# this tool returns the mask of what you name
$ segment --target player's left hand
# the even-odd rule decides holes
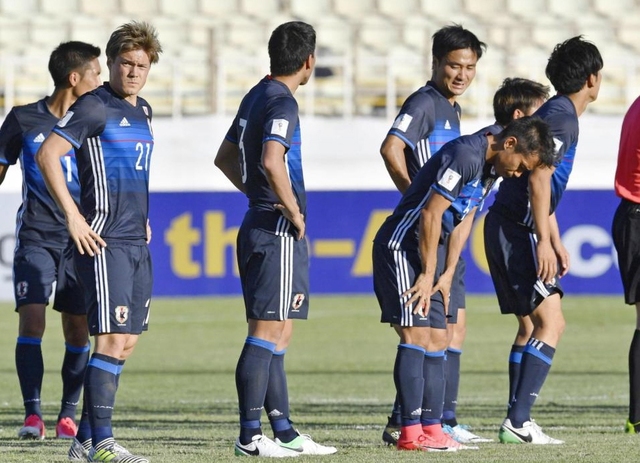
[[[435,285],[434,285],[431,293],[432,295],[439,291],[442,294],[445,312],[445,315],[447,315],[449,306],[450,295],[452,283],[452,276],[447,273],[443,273],[439,278]]]
[[[306,225],[304,219],[304,215],[299,212],[300,211],[294,212],[290,211],[283,205],[278,203],[274,204],[274,208],[280,210],[284,217],[288,219],[294,226],[298,231],[297,235],[297,239],[300,240],[305,237],[305,229]]]
[[[538,264],[538,269],[537,276],[546,284],[550,283],[556,276],[558,261],[556,254],[550,242],[548,241],[539,241],[536,247],[536,251]]]
[[[152,228],[151,230],[149,219],[147,219],[146,228],[146,243],[149,244],[152,238]]]
[[[558,277],[560,278],[567,274],[569,270],[570,264],[570,256],[563,244],[559,243],[554,246],[557,258],[558,266],[559,266]]]

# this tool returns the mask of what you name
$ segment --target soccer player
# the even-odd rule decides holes
[[[636,304],[636,327],[629,350],[629,391],[630,397],[628,418],[625,425],[625,432],[634,434],[640,432],[640,265],[638,265],[640,258],[640,132],[640,97],[627,110],[622,126],[615,180],[615,192],[621,199],[613,219],[612,234],[615,247],[617,251],[620,273],[624,289],[625,304]]]
[[[298,106],[293,95],[299,86],[307,83],[315,66],[315,30],[306,23],[295,21],[282,24],[273,31],[268,44],[271,73],[254,86],[243,99],[233,122],[216,155],[215,163],[237,188],[248,196],[249,207],[239,231],[237,242],[237,255],[248,323],[248,334],[236,368],[236,382],[240,413],[240,435],[235,444],[235,455],[274,457],[296,456],[300,454],[329,454],[337,452],[336,448],[317,444],[309,436],[297,434],[289,419],[289,404],[284,362],[284,355],[292,335],[293,319],[307,319],[309,299],[308,276],[308,252],[305,237],[306,198],[301,160]],[[260,419],[264,406],[275,436],[275,442],[263,434]]]
[[[539,168],[517,179],[505,179],[501,184],[494,203],[486,216],[484,229],[485,249],[501,312],[515,314],[520,325],[509,357],[510,392],[508,413],[499,431],[500,442],[510,443],[559,444],[564,442],[546,435],[529,415],[549,371],[556,348],[565,326],[561,308],[562,289],[558,280],[568,271],[569,255],[562,244],[554,211],[566,187],[574,161],[578,139],[578,118],[597,97],[601,81],[602,58],[596,46],[578,36],[557,45],[549,58],[545,73],[558,93],[545,103],[535,114],[548,122],[553,132],[559,161],[551,168]]]
[[[457,321],[454,316],[448,318],[451,338],[446,351],[445,372],[446,385],[445,390],[445,399],[443,411],[443,430],[457,441],[464,444],[471,443],[489,442],[493,439],[482,438],[472,433],[463,425],[457,424],[456,413],[460,372],[460,358],[466,333],[466,323],[465,310],[457,310]],[[531,115],[549,98],[549,87],[528,79],[515,77],[505,79],[494,95],[493,102],[494,116],[496,120],[495,124],[481,130],[481,133],[489,132],[497,136],[512,120]],[[456,277],[461,279],[453,281],[452,295],[457,286],[458,300],[464,301],[465,291],[464,279],[457,274]],[[466,240],[470,231],[470,227],[464,230],[464,239]],[[464,307],[462,302],[460,309]]]
[[[121,26],[112,33],[106,47],[109,81],[79,99],[53,129],[37,153],[36,158],[50,192],[64,213],[71,238],[75,245],[74,261],[87,303],[89,332],[94,338],[94,349],[85,374],[84,393],[90,426],[79,425],[77,440],[90,449],[87,455],[90,461],[146,463],[148,459],[127,453],[115,443],[111,421],[119,377],[125,360],[131,354],[142,331],[147,330],[152,284],[152,270],[147,241],[149,168],[154,142],[151,126],[152,112],[148,103],[138,95],[144,86],[151,66],[158,61],[161,48],[155,29],[147,23],[134,21]],[[67,190],[60,159],[72,146],[75,150],[80,182],[81,209],[76,204]]]
[[[434,154],[447,142],[460,136],[460,124],[461,108],[455,99],[464,93],[475,77],[477,64],[487,46],[471,32],[458,25],[452,25],[441,28],[432,36],[432,78],[422,87],[407,98],[381,146],[380,151],[390,176],[400,193],[405,193],[419,169]],[[396,445],[401,423],[401,412],[396,398],[392,412],[382,436],[383,441],[391,445]],[[464,307],[464,287],[460,288],[456,285],[453,295],[455,308],[451,311],[454,318],[456,310]],[[434,340],[433,351],[443,353],[447,345],[446,332],[442,332],[442,339]],[[456,281],[463,281],[465,264],[462,258],[458,264]],[[464,318],[459,320],[463,324]]]
[[[0,184],[4,180],[8,167],[20,160],[23,176],[23,202],[17,213],[17,242],[13,263],[13,278],[16,309],[19,315],[19,325],[15,356],[16,366],[25,408],[25,421],[18,433],[19,438],[45,439],[45,427],[42,417],[40,396],[44,370],[41,342],[45,329],[45,311],[55,281],[56,288],[53,308],[60,312],[66,349],[61,371],[63,383],[62,405],[57,419],[56,438],[73,438],[77,431],[75,417],[90,349],[86,319],[86,308],[78,291],[69,252],[65,252],[69,239],[63,215],[48,192],[35,160],[36,151],[54,126],[79,96],[97,87],[100,83],[100,49],[87,43],[72,41],[62,43],[51,53],[48,66],[54,83],[53,94],[32,104],[14,107],[6,117],[0,131]],[[65,185],[70,191],[74,202],[79,200],[79,186],[74,151],[66,151],[61,160],[64,171]]]
[[[498,177],[517,177],[539,165],[551,165],[553,161],[553,142],[548,125],[537,118],[525,117],[514,121],[501,134],[481,133],[461,137],[448,143],[422,167],[391,216],[387,218],[375,237],[373,255],[374,287],[382,312],[381,323],[391,323],[400,338],[394,369],[394,378],[402,415],[401,433],[397,445],[398,450],[453,450],[471,448],[457,442],[443,432],[440,422],[443,406],[443,385],[434,384],[433,377],[442,378],[444,352],[432,356],[428,350],[434,329],[444,331],[452,279],[463,243],[464,223],[472,221],[476,210]],[[423,397],[427,394],[438,395],[430,410],[423,407]]]

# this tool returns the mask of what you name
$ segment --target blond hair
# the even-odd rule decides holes
[[[132,21],[122,25],[112,33],[106,47],[106,54],[108,62],[112,62],[121,54],[133,50],[137,50],[141,49],[147,53],[151,64],[157,63],[159,59],[159,55],[162,51],[162,47],[158,39],[157,29],[147,22]]]

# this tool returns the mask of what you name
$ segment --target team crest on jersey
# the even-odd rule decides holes
[[[398,116],[394,122],[391,128],[395,128],[404,132],[408,129],[410,124],[412,121],[413,117],[410,115],[405,113]]]
[[[563,145],[563,142],[559,139],[555,137],[553,138],[555,151],[556,155],[560,150]]]
[[[28,291],[28,282],[24,281],[23,281],[16,283],[16,293],[19,298],[23,298],[27,295]]]
[[[292,303],[292,308],[294,311],[298,311],[302,305],[305,299],[305,295],[301,293],[299,293],[294,295]]]
[[[129,317],[129,308],[126,306],[117,306],[115,309],[115,317],[119,324],[121,325],[125,324]]]
[[[452,191],[457,184],[461,178],[461,175],[448,167],[444,174],[437,183],[449,191]]]
[[[57,126],[62,128],[66,126],[66,125],[72,117],[73,117],[74,113],[73,111],[67,111],[65,115],[58,121]]]
[[[285,119],[275,119],[272,121],[271,132],[272,135],[277,135],[281,137],[286,138],[289,122]]]

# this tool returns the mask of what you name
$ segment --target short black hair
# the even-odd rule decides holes
[[[316,40],[316,34],[314,28],[309,24],[299,21],[292,21],[280,25],[273,31],[268,43],[268,51],[270,59],[270,71],[272,76],[287,76],[295,74],[303,65],[309,56],[315,54]]]
[[[539,158],[539,164],[545,166],[551,167],[556,163],[558,159],[555,148],[552,132],[548,123],[536,116],[526,116],[511,121],[497,137],[502,140],[512,136],[518,140],[514,150],[519,153],[528,154],[535,153]]]
[[[548,100],[550,88],[538,82],[523,78],[515,77],[505,79],[494,95],[493,102],[494,115],[496,122],[504,127],[512,120],[514,111],[518,109],[526,113],[531,108],[540,101]]]
[[[603,68],[603,59],[598,49],[593,43],[583,39],[581,35],[569,39],[555,46],[555,47],[548,61],[545,72],[547,77],[550,81],[558,93],[566,95],[576,93],[581,90],[590,76],[595,75]]]
[[[75,71],[84,71],[89,65],[91,61],[100,56],[101,52],[99,47],[80,41],[69,41],[61,43],[51,54],[48,65],[49,72],[54,82],[55,88],[68,86],[68,78],[71,73]]]
[[[478,61],[482,56],[487,47],[485,43],[479,40],[475,34],[468,30],[457,24],[453,24],[444,27],[435,32],[432,37],[432,58],[439,61],[444,58],[451,52],[456,50],[469,48],[476,54]]]

